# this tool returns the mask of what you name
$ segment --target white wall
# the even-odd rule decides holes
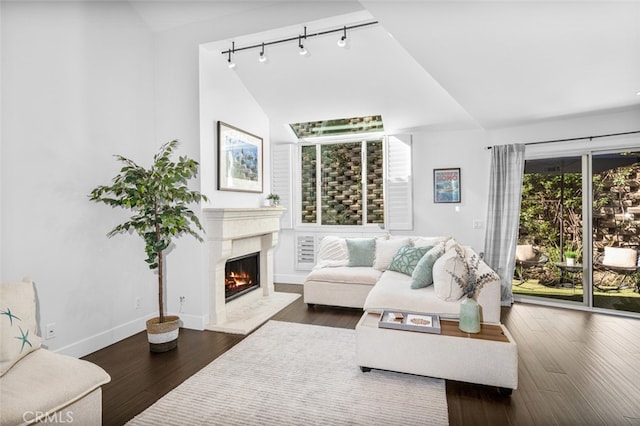
[[[414,190],[414,232],[419,235],[450,235],[463,244],[471,246],[479,252],[484,250],[484,241],[490,161],[490,154],[486,148],[486,136],[483,130],[469,131],[427,132],[414,135],[414,160],[413,168],[415,177]],[[437,168],[461,168],[461,203],[450,204],[434,203],[433,184],[433,171]],[[473,229],[473,221],[481,221],[481,228]]]
[[[2,7],[2,209],[2,281],[14,281],[28,275],[35,281],[40,305],[40,326],[55,322],[57,338],[43,341],[49,348],[76,355],[83,355],[144,328],[143,318],[156,310],[152,295],[156,276],[145,266],[142,245],[136,237],[120,236],[109,239],[104,236],[124,215],[107,207],[89,202],[87,195],[97,184],[106,184],[119,168],[112,155],[117,153],[137,159],[149,158],[156,146],[153,136],[153,37],[127,3],[98,3],[90,5],[78,2],[59,3],[3,2]],[[133,309],[136,296],[142,298],[142,309]]]
[[[488,145],[498,145],[514,143],[520,143],[585,137],[616,133],[620,133],[640,130],[640,107],[616,110],[598,114],[583,115],[553,119],[527,125],[489,130],[487,134]],[[593,141],[563,143],[554,145],[575,146],[585,146],[594,145]],[[550,149],[551,144],[530,145],[527,150],[536,151]],[[598,140],[597,144],[602,143]]]

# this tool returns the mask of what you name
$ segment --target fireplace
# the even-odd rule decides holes
[[[260,287],[260,279],[259,275],[260,263],[260,258],[259,253],[254,253],[227,260],[225,266],[225,302],[228,302],[247,293]]]
[[[277,243],[280,226],[280,218],[285,209],[278,207],[261,207],[257,208],[205,208],[203,212],[206,220],[206,230],[209,259],[209,323],[204,327],[209,330],[229,332],[228,324],[251,315],[246,308],[255,300],[271,299],[274,293],[273,274],[273,250]],[[227,261],[244,257],[259,252],[257,260],[259,277],[255,280],[261,291],[251,291],[230,301],[226,300],[226,278]]]

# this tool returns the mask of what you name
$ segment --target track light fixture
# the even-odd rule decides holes
[[[264,43],[262,43],[262,49],[260,53],[259,60],[259,62],[263,63],[267,61],[267,57],[265,56],[264,47]]]
[[[309,54],[303,43],[303,39],[305,41],[309,38],[329,34],[341,32],[342,34],[340,40],[337,42],[340,47],[347,47],[347,30],[369,26],[377,24],[378,20],[369,22],[322,31],[310,34],[307,34],[307,26],[304,27],[304,33],[292,37],[276,40],[269,42],[263,42],[256,44],[243,47],[235,48],[235,42],[232,42],[232,48],[221,52],[224,55],[228,55],[228,64],[229,68],[234,68],[235,64],[232,60],[232,54],[235,54],[240,51],[260,48],[259,61],[263,63],[267,61],[267,58],[265,54],[265,46],[297,41],[298,42],[299,54],[303,56]]]
[[[337,45],[340,47],[346,47],[347,41],[346,43],[347,35],[347,29],[346,25],[343,29],[343,34],[339,41],[338,39]]]
[[[308,52],[304,46],[301,41],[301,36],[299,36],[299,40],[298,44],[299,50],[300,48],[299,53],[302,57],[303,56],[307,55]]]
[[[307,35],[307,28],[305,25],[304,30],[304,35],[299,35],[298,38],[299,53],[302,57],[303,56],[307,55],[308,51],[307,51],[302,43],[302,41],[303,37],[306,41]]]
[[[235,68],[236,64],[232,61],[232,53],[236,52],[235,51],[235,42],[232,42],[232,49],[230,50],[228,50],[228,67],[231,69]]]

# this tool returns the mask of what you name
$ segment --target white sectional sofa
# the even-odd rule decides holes
[[[455,258],[455,245],[461,246],[451,237],[412,237],[388,236],[374,238],[373,262],[352,262],[353,249],[347,244],[349,240],[359,242],[365,239],[352,239],[337,237],[325,237],[319,244],[317,264],[304,280],[304,302],[311,306],[318,304],[345,307],[361,308],[366,311],[375,312],[387,309],[432,313],[436,313],[445,318],[459,318],[460,300],[463,296],[461,288],[457,285],[448,271],[454,272],[460,267]],[[416,267],[412,273],[391,270],[401,248],[408,247],[415,248],[429,248],[424,256],[431,254],[433,284],[423,285],[416,289]],[[500,281],[496,274],[496,279],[489,281],[477,294],[477,300],[480,306],[481,322],[500,324]],[[491,268],[481,260],[477,273],[491,272]],[[470,247],[463,247],[467,259],[476,254]],[[433,251],[439,251],[439,255],[435,255]],[[368,266],[348,266],[364,264]]]

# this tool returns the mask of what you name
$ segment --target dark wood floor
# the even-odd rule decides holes
[[[502,320],[518,344],[519,356],[519,385],[511,397],[500,396],[495,388],[450,381],[446,383],[450,425],[640,425],[640,320],[525,304],[516,304],[511,308],[503,308]],[[83,358],[102,366],[111,376],[113,381],[103,387],[103,424],[108,425],[121,425],[143,410],[187,378],[242,340],[243,336],[206,331],[202,332],[182,329],[178,349],[164,354],[153,354],[148,351],[145,333],[140,333]],[[319,307],[308,309],[299,299],[272,318],[277,320],[354,329],[361,314],[359,310]],[[303,287],[295,285],[276,285],[278,291],[301,292]]]

